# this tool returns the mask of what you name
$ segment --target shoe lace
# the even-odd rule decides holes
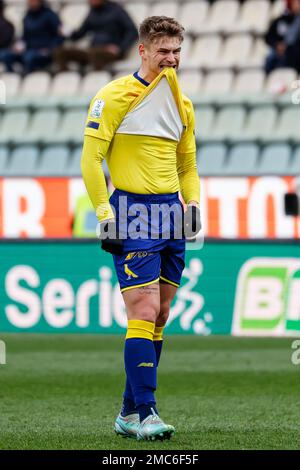
[[[161,419],[152,409],[152,413],[148,418],[149,422],[154,423],[161,423]]]

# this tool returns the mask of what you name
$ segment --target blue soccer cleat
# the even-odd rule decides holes
[[[142,421],[138,427],[137,434],[137,440],[161,440],[170,439],[175,433],[175,428],[172,426],[164,423],[158,415],[153,410],[153,414],[150,415]]]
[[[139,419],[139,415],[138,413],[134,413],[123,417],[120,413],[116,419],[114,427],[115,433],[125,438],[131,438],[136,439],[137,437],[137,430],[140,423]]]

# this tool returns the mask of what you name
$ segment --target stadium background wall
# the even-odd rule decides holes
[[[261,176],[259,177],[207,177],[201,178],[201,212],[206,237],[240,239],[266,239],[300,239],[300,217],[291,217],[286,215],[284,209],[284,194],[295,191],[299,184],[299,178],[288,176]],[[81,178],[63,178],[0,178],[0,237],[15,237],[42,238],[53,237],[62,238],[76,236],[82,236],[81,230],[73,226],[74,215],[79,213],[79,202],[90,205],[91,216],[88,221],[91,228],[91,234],[94,238],[96,221],[92,216],[94,212],[86,192],[84,184]]]
[[[221,334],[264,336],[300,336],[300,241],[253,241],[235,242],[223,240],[206,240],[202,249],[186,252],[186,266],[181,285],[172,305],[170,321],[167,328],[167,334],[194,334],[198,335]],[[2,240],[0,244],[1,275],[0,294],[0,332],[75,333],[103,333],[112,334],[125,333],[126,319],[123,302],[113,267],[111,256],[101,251],[96,240],[74,240]]]

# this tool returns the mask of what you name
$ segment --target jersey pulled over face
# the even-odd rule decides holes
[[[100,90],[91,104],[85,130],[85,134],[110,142],[109,149],[106,158],[112,181],[115,188],[133,193],[144,194],[157,194],[174,193],[180,189],[179,178],[180,169],[188,160],[193,159],[193,165],[196,169],[195,157],[194,116],[193,106],[190,100],[182,95],[179,87],[175,70],[171,68],[165,68],[151,84],[140,78],[137,73],[115,80]]]

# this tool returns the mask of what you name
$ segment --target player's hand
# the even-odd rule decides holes
[[[200,210],[197,204],[192,203],[187,206],[187,210],[184,214],[184,234],[185,238],[189,241],[194,241],[196,240],[196,236],[199,232],[200,231],[202,226],[201,223],[201,219]]]
[[[115,255],[123,255],[123,240],[119,238],[118,230],[117,229],[117,225],[114,219],[111,219],[100,223],[100,232],[99,237],[101,241],[101,246],[103,250]]]

